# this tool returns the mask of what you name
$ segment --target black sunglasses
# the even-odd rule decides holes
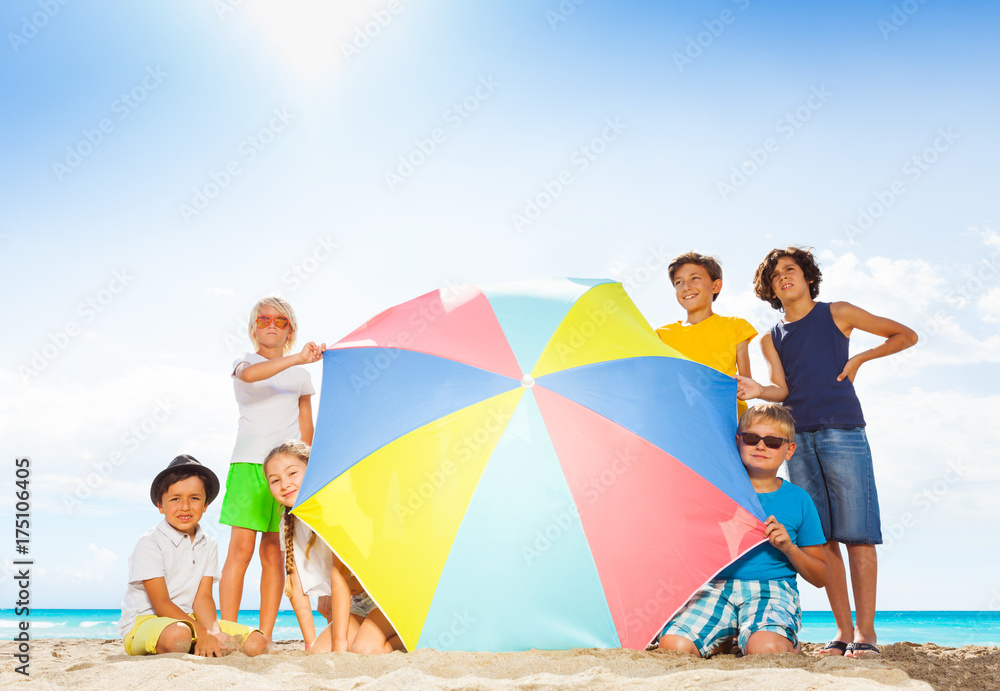
[[[783,443],[791,442],[791,440],[774,436],[763,436],[753,433],[742,433],[737,435],[745,445],[752,446],[756,446],[762,440],[767,448],[774,449],[779,449]]]

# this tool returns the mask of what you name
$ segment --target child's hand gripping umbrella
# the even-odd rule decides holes
[[[492,651],[584,647],[645,647],[699,586],[763,539],[763,514],[735,449],[734,380],[687,359],[662,343],[617,282],[554,278],[485,288],[466,287],[435,291],[380,314],[326,351],[315,444],[294,513],[307,522],[352,570],[395,627],[407,648]]]

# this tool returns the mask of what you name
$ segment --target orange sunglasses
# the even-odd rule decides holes
[[[256,326],[262,329],[267,327],[273,321],[276,327],[283,330],[289,326],[289,318],[282,316],[276,316],[262,315],[257,317],[256,318]]]

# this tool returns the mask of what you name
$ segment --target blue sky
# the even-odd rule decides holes
[[[825,270],[821,299],[850,301],[918,329],[922,343],[901,356],[864,365],[858,381],[876,461],[887,542],[880,561],[880,609],[987,609],[1000,607],[996,541],[983,530],[1000,518],[995,500],[1000,334],[1000,236],[997,231],[997,6],[983,2],[766,3],[540,2],[318,2],[17,2],[1,9],[0,255],[10,302],[0,370],[0,441],[4,457],[31,456],[35,607],[117,607],[124,592],[128,555],[139,533],[160,518],[146,498],[150,477],[177,453],[192,453],[224,476],[235,433],[236,409],[227,372],[234,357],[248,346],[242,326],[255,299],[278,290],[296,305],[305,340],[334,342],[382,309],[440,286],[552,276],[617,277],[653,325],[682,317],[664,273],[664,260],[691,249],[720,256],[726,284],[716,311],[743,316],[763,331],[779,316],[750,292],[753,269],[772,246],[814,246]],[[802,586],[805,608],[825,609],[823,593]],[[0,576],[0,600],[13,602],[7,568]],[[755,374],[765,374],[754,344]]]

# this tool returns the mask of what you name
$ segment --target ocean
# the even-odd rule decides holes
[[[929,642],[948,647],[971,645],[1000,646],[1000,611],[888,611],[877,613],[876,622],[880,644],[907,641],[920,644]],[[67,638],[106,639],[118,639],[117,624],[121,612],[116,609],[33,609],[29,617],[31,637],[37,639]],[[799,637],[804,641],[820,643],[828,640],[834,629],[834,621],[831,613],[823,611],[805,611],[803,615],[803,627]],[[293,612],[289,610],[281,610],[278,616],[274,633],[274,640],[301,640],[302,636]],[[0,609],[0,640],[11,640],[19,629],[19,624],[26,618],[15,616],[14,609]],[[255,610],[242,610],[239,619],[247,623],[255,623],[259,612]],[[325,626],[325,620],[315,614],[317,633]]]

